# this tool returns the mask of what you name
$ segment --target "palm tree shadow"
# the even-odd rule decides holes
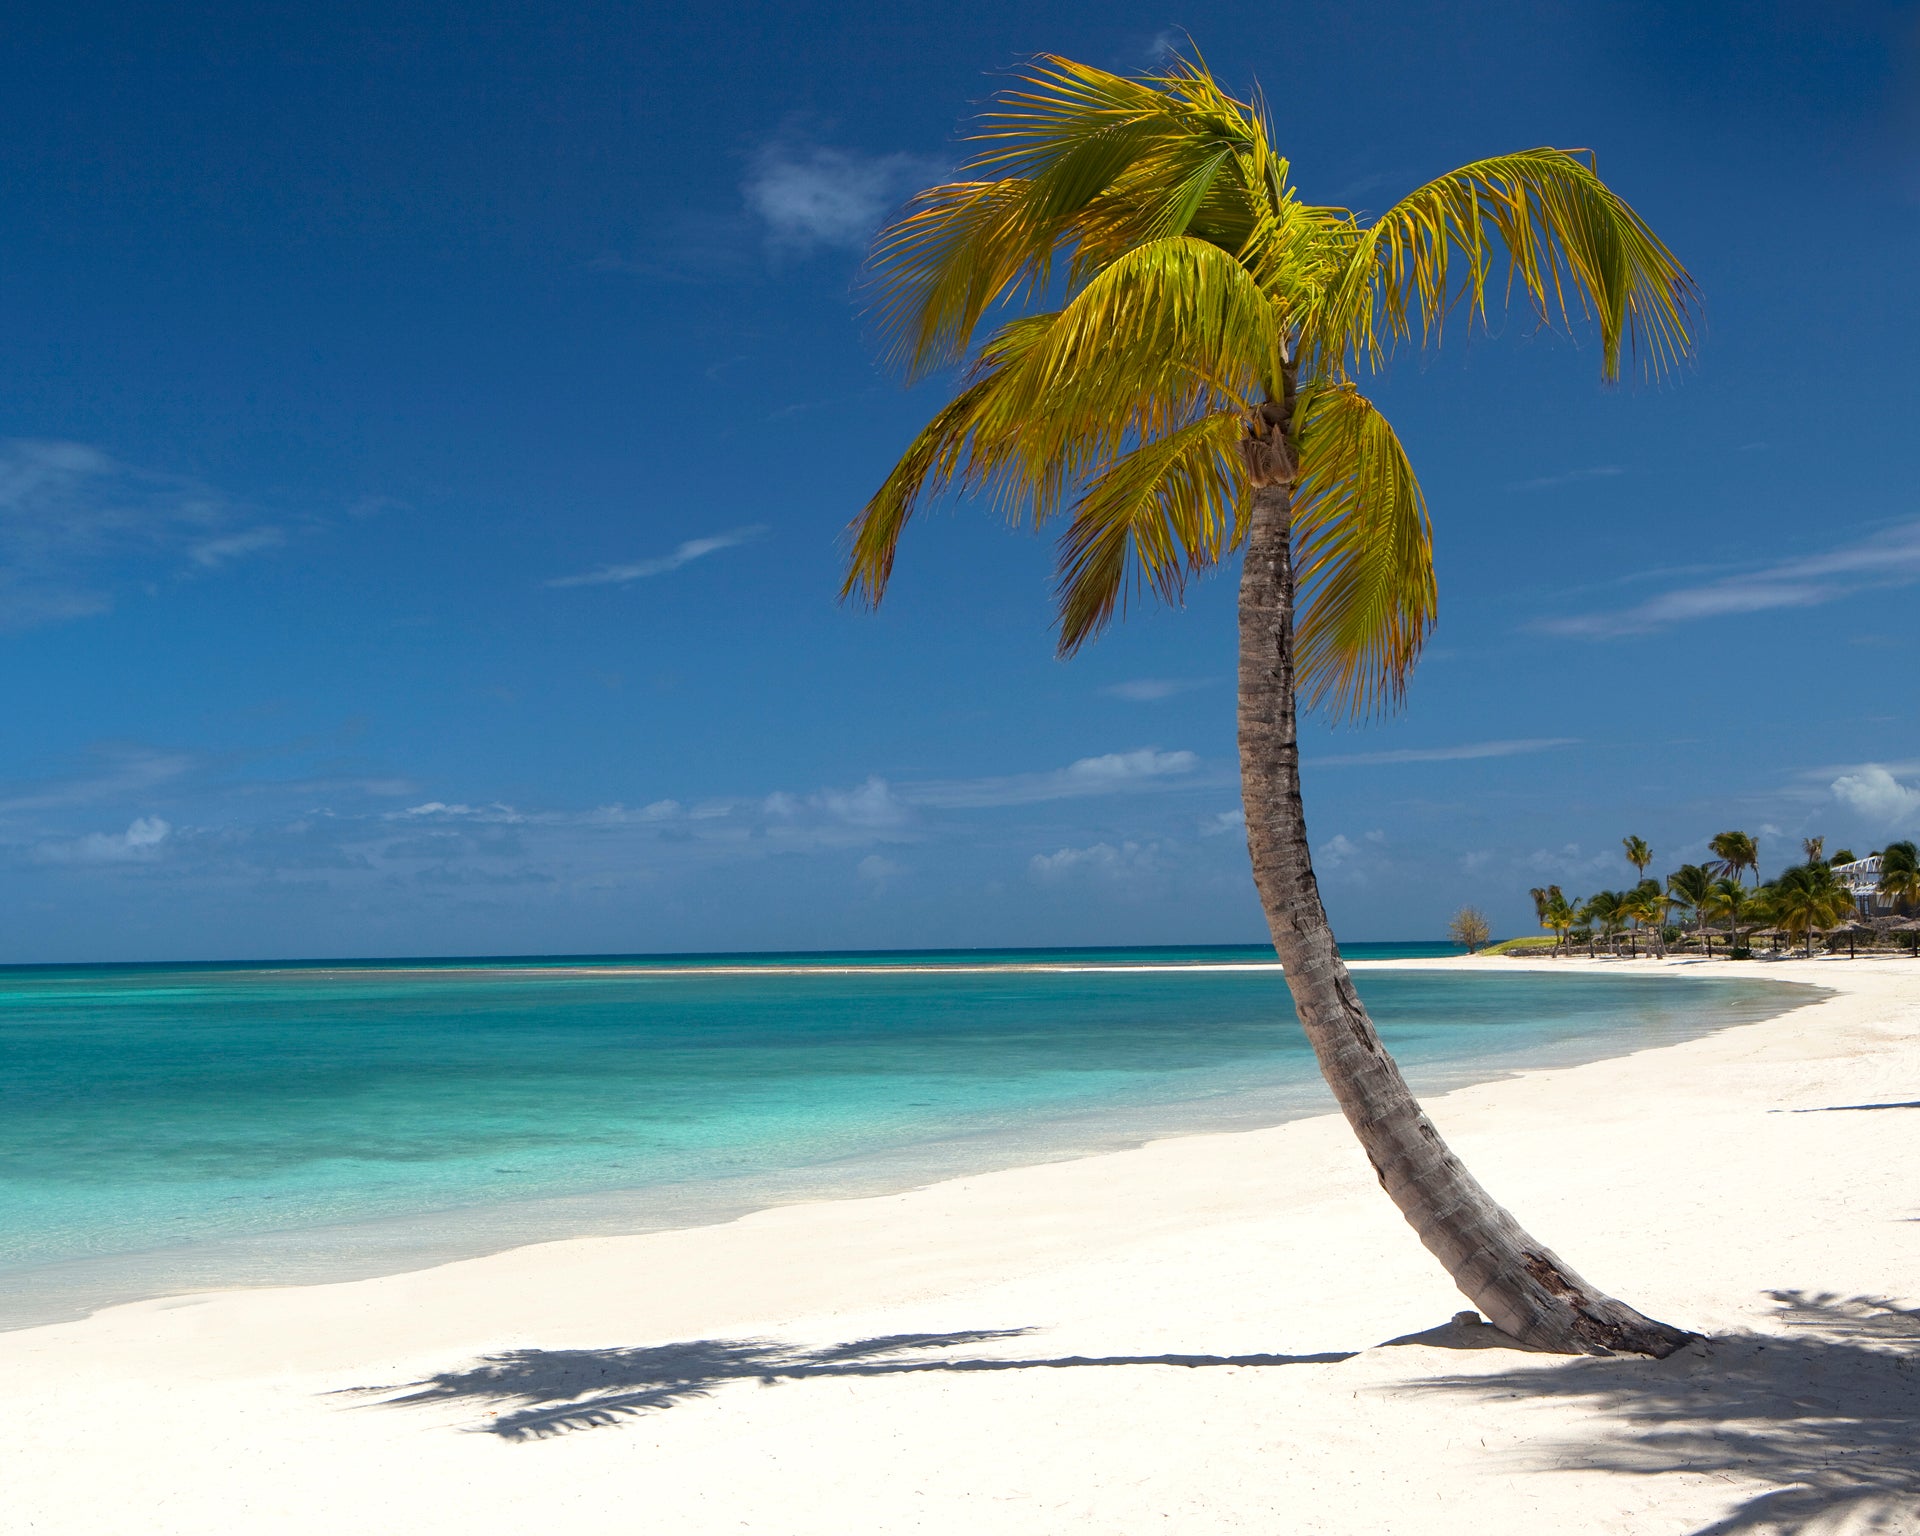
[[[1742,1532],[1905,1531],[1920,1509],[1920,1309],[1903,1310],[1885,1299],[1774,1291],[1788,1334],[1722,1336],[1656,1363],[1618,1358],[1581,1359],[1549,1369],[1517,1368],[1493,1374],[1436,1378],[1422,1385],[1430,1390],[1495,1399],[1517,1395],[1586,1401],[1614,1420],[1605,1437],[1590,1445],[1553,1447],[1551,1464],[1628,1474],[1721,1473],[1767,1487],[1692,1536],[1734,1536]]]
[[[516,1442],[603,1427],[708,1395],[729,1382],[756,1381],[764,1385],[806,1378],[1127,1366],[1250,1367],[1339,1362],[1351,1358],[1351,1352],[1310,1355],[1176,1355],[1034,1358],[952,1357],[934,1352],[1024,1336],[1032,1329],[1005,1329],[893,1335],[814,1348],[794,1347],[763,1339],[708,1339],[645,1347],[578,1350],[520,1349],[487,1356],[470,1366],[401,1385],[347,1389],[348,1395],[384,1394],[368,1406],[393,1407],[438,1403],[489,1406],[490,1418],[471,1429]]]

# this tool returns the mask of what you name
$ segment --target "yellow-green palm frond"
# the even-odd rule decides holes
[[[1222,411],[1184,425],[1113,460],[1087,487],[1061,540],[1058,563],[1059,652],[1067,656],[1096,635],[1125,605],[1130,592],[1144,586],[1165,603],[1178,602],[1187,577],[1218,562],[1242,537],[1246,494],[1238,446],[1241,430],[1239,415]]]
[[[1423,495],[1402,447],[1385,418],[1350,385],[1314,387],[1300,403],[1299,471],[1294,490],[1295,567],[1297,575],[1296,686],[1309,708],[1322,708],[1334,719],[1361,717],[1395,708],[1436,617],[1437,593],[1432,562],[1431,527]]]
[[[886,590],[901,532],[925,499],[951,487],[976,488],[1007,469],[1019,447],[1018,419],[1003,407],[1007,381],[1029,351],[1044,339],[1055,315],[1021,317],[1003,326],[983,353],[966,387],[921,430],[849,529],[849,566],[840,595],[877,605]]]
[[[1071,300],[1023,353],[1008,404],[1028,416],[1042,416],[1075,434],[1112,416],[1117,404],[1186,397],[1203,386],[1244,411],[1280,387],[1286,343],[1273,308],[1239,262],[1217,247],[1186,236],[1172,236],[1138,246],[1112,261]]]
[[[1346,268],[1310,341],[1322,356],[1358,355],[1376,366],[1394,341],[1411,336],[1416,320],[1423,340],[1437,340],[1450,310],[1464,302],[1471,318],[1485,319],[1487,286],[1503,250],[1507,264],[1507,297],[1517,285],[1543,323],[1568,323],[1575,310],[1598,322],[1604,378],[1616,380],[1623,348],[1637,353],[1650,377],[1674,367],[1690,350],[1697,289],[1687,271],[1633,209],[1599,179],[1590,159],[1566,150],[1542,148],[1473,162],[1419,188],[1359,232]]]
[[[874,311],[891,361],[913,378],[963,358],[984,315],[997,304],[1033,295],[1047,286],[1062,254],[1070,259],[1069,288],[1077,288],[1124,250],[1205,224],[1210,242],[1236,250],[1255,227],[1262,197],[1252,196],[1248,176],[1284,185],[1285,163],[1272,154],[1259,122],[1200,71],[1141,81],[1045,56],[1008,90],[971,140],[981,148],[963,170],[964,179],[927,189],[876,240],[870,264]]]

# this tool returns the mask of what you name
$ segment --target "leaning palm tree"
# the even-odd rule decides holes
[[[923,190],[876,240],[871,267],[875,315],[894,363],[910,378],[959,365],[962,386],[911,444],[854,524],[845,593],[879,601],[910,515],[942,490],[980,491],[1036,525],[1063,518],[1058,567],[1059,650],[1075,652],[1142,591],[1174,602],[1188,580],[1240,552],[1238,739],[1249,848],[1256,885],[1299,1019],[1334,1094],[1391,1197],[1469,1298],[1507,1333],[1549,1350],[1669,1353],[1688,1336],[1597,1291],[1517,1224],[1445,1145],[1384,1048],[1338,954],[1311,868],[1298,779],[1297,704],[1358,718],[1398,703],[1435,616],[1427,505],[1397,437],[1357,384],[1405,340],[1438,341],[1450,316],[1482,321],[1504,287],[1547,324],[1582,312],[1597,320],[1602,377],[1613,380],[1628,349],[1656,374],[1687,353],[1693,286],[1683,267],[1581,153],[1541,148],[1472,163],[1420,187],[1373,220],[1301,200],[1260,107],[1227,95],[1200,63],[1177,62],[1163,75],[1129,79],[1049,55],[1029,66],[980,126],[962,179]]]
[[[1695,930],[1702,938],[1709,958],[1711,953],[1711,937],[1705,926],[1707,907],[1711,899],[1713,877],[1710,871],[1698,864],[1685,864],[1668,876],[1667,890],[1673,904],[1691,913]]]
[[[1644,879],[1646,866],[1652,861],[1652,854],[1649,846],[1643,838],[1636,835],[1623,838],[1623,849],[1628,862],[1634,866],[1637,876]]]
[[[1892,902],[1898,911],[1907,912],[1920,905],[1920,850],[1913,841],[1903,840],[1888,844],[1881,854],[1881,872],[1877,890]]]
[[[1738,879],[1746,869],[1754,869],[1757,883],[1757,842],[1752,836],[1740,831],[1725,831],[1716,835],[1710,840],[1709,847],[1719,860],[1719,867],[1722,874]]]

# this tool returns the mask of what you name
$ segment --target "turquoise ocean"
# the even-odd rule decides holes
[[[1096,1153],[1175,1134],[1270,1125],[1331,1109],[1269,949],[1216,948],[0,968],[0,1328],[74,1317],[111,1302],[203,1289],[340,1279],[404,1269],[547,1238],[703,1224],[790,1200],[889,1192],[948,1176]],[[1491,960],[1484,971],[1358,970],[1355,982],[1417,1090],[1428,1093],[1530,1067],[1598,1059],[1772,1015],[1819,995],[1812,989],[1756,980],[1503,971]],[[1348,945],[1348,958],[1421,958],[1453,953],[1448,945]]]

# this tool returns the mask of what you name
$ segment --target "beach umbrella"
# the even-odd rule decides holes
[[[1920,955],[1920,918],[1909,918],[1895,921],[1889,925],[1888,932],[1893,933],[1907,933],[1913,935],[1913,947],[1915,955]]]
[[[1826,930],[1828,938],[1845,935],[1848,941],[1850,959],[1855,958],[1855,947],[1857,936],[1863,933],[1876,933],[1874,927],[1869,924],[1853,918],[1843,920]]]

